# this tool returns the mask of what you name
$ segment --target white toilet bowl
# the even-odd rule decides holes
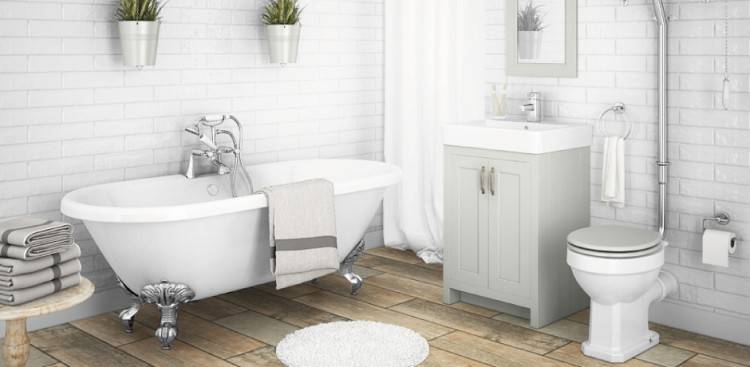
[[[677,282],[673,275],[660,271],[664,261],[664,247],[668,244],[660,239],[658,233],[634,228],[611,226],[585,228],[571,233],[568,238],[567,262],[580,286],[589,296],[591,300],[589,328],[589,338],[582,346],[582,350],[585,355],[611,362],[623,362],[659,343],[659,335],[648,329],[648,317],[649,305],[654,301],[663,299],[676,288]]]

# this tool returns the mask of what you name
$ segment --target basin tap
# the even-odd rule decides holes
[[[541,96],[539,92],[530,92],[527,97],[528,99],[527,103],[521,105],[521,111],[527,113],[527,122],[542,122],[542,107]]]

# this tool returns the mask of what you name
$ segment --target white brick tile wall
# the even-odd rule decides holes
[[[245,152],[248,163],[303,158],[351,157],[382,160],[383,95],[383,0],[306,0],[299,64],[284,67],[268,64],[260,15],[262,0],[171,1],[165,9],[157,67],[138,70],[122,67],[116,25],[112,20],[116,0],[1,0],[0,5],[0,218],[31,214],[60,219],[59,200],[69,190],[100,183],[177,173],[194,140],[181,131],[204,113],[233,113],[246,125]],[[83,226],[77,225],[77,236],[84,250],[84,273],[96,282],[99,290],[114,286],[113,274]]]
[[[666,268],[676,274],[681,284],[677,299],[684,306],[750,319],[750,250],[743,249],[750,244],[750,65],[750,3],[746,0],[729,0],[730,18],[729,60],[732,95],[729,111],[721,108],[721,85],[723,66],[723,1],[681,0],[665,0],[667,11],[671,15],[669,76],[671,177],[669,203],[668,238],[670,245],[666,253]],[[579,77],[571,79],[506,77],[504,70],[505,38],[503,1],[486,1],[486,83],[507,83],[512,111],[530,89],[541,91],[547,105],[547,118],[592,123],[607,105],[621,100],[628,105],[630,118],[635,122],[634,133],[628,144],[627,187],[628,206],[623,209],[611,209],[598,202],[601,164],[601,139],[597,138],[592,149],[592,222],[633,224],[649,227],[654,225],[656,217],[655,173],[656,139],[656,32],[648,0],[631,0],[629,7],[623,7],[620,0],[579,0]],[[744,239],[727,269],[701,264],[701,217],[710,215],[719,210],[726,210],[735,217],[729,228]]]

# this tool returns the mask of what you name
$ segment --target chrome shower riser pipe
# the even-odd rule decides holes
[[[663,239],[666,229],[667,196],[669,172],[668,171],[670,163],[668,157],[668,98],[667,94],[668,72],[668,62],[667,58],[668,48],[668,18],[666,14],[662,0],[653,0],[653,9],[658,29],[658,145],[658,157],[656,162],[658,170],[658,194],[659,198],[658,209],[658,221],[659,233]]]

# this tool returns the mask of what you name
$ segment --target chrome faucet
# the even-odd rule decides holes
[[[192,178],[196,177],[195,168],[195,159],[203,159],[211,162],[212,166],[216,168],[216,174],[223,175],[232,172],[222,161],[222,153],[232,153],[238,148],[235,143],[234,147],[219,147],[215,141],[220,131],[226,130],[216,130],[214,125],[206,124],[205,118],[198,122],[191,128],[186,128],[185,131],[196,136],[200,143],[207,149],[193,149],[188,156],[188,165],[185,174],[186,178]],[[209,127],[210,131],[208,135],[202,132],[200,124]]]
[[[215,174],[222,175],[231,174],[231,186],[233,196],[238,196],[236,183],[237,179],[237,172],[240,171],[248,186],[249,194],[253,193],[252,182],[242,160],[241,151],[241,141],[243,134],[243,128],[240,122],[233,115],[222,115],[218,116],[203,116],[193,127],[185,128],[185,131],[196,136],[201,144],[205,149],[192,149],[188,155],[188,160],[186,170],[184,176],[189,179],[197,177],[195,170],[195,159],[208,160],[215,169]],[[240,138],[239,140],[231,130],[216,128],[227,120],[231,120],[236,124]],[[217,138],[221,135],[227,135],[231,141],[231,146],[221,145],[217,144]],[[232,154],[234,159],[234,163],[232,167],[226,165],[222,160],[222,156],[226,154]],[[208,134],[204,133],[202,128],[208,128]]]
[[[538,92],[530,92],[527,97],[528,99],[527,103],[523,104],[521,107],[521,111],[527,113],[527,122],[542,122],[542,107],[541,94]]]

